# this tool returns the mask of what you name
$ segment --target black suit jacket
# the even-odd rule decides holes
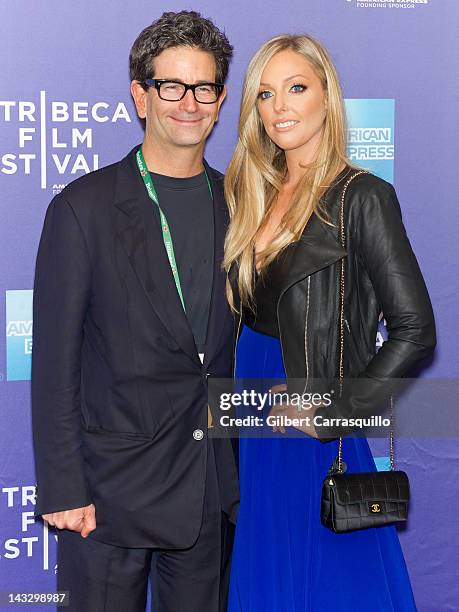
[[[135,163],[136,147],[124,160],[75,180],[49,204],[37,257],[34,294],[34,340],[32,370],[32,411],[37,480],[37,515],[95,504],[97,527],[90,537],[120,546],[182,548],[193,545],[201,525],[207,453],[207,376],[231,377],[234,322],[225,298],[225,275],[221,268],[228,213],[223,194],[223,176],[206,165],[213,191],[215,243],[214,273],[205,362],[201,364],[190,328],[178,295],[163,243],[157,207],[149,199]],[[222,508],[235,519],[238,497],[237,474],[230,440],[214,439]]]

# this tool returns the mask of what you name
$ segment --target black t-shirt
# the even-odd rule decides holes
[[[205,353],[205,349],[213,276],[214,250],[214,229],[213,206],[205,172],[189,178],[181,178],[169,177],[150,172],[158,195],[160,206],[166,216],[170,229],[185,305],[186,314],[192,330],[199,353]]]

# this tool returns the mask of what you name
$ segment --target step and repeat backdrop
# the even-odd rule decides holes
[[[130,46],[140,31],[165,10],[197,9],[225,30],[235,50],[228,83],[228,93],[219,121],[209,141],[206,156],[210,163],[224,172],[235,144],[242,79],[250,57],[266,39],[280,33],[308,33],[319,38],[332,53],[343,84],[349,127],[349,156],[357,163],[396,185],[406,227],[432,297],[438,329],[438,348],[434,358],[418,374],[426,378],[449,379],[457,377],[459,362],[457,331],[458,274],[456,241],[459,218],[457,179],[458,142],[457,117],[459,86],[454,70],[459,52],[457,0],[290,0],[286,2],[233,0],[230,4],[201,0],[191,3],[148,1],[77,2],[17,0],[0,4],[0,240],[0,320],[5,331],[0,346],[0,591],[45,592],[55,590],[56,531],[34,517],[34,473],[30,412],[30,376],[33,341],[32,299],[35,256],[48,201],[73,179],[122,158],[143,136],[129,92],[128,61]],[[398,439],[398,466],[408,472],[412,483],[412,508],[408,527],[399,532],[419,610],[440,612],[459,610],[459,585],[457,580],[459,520],[455,503],[459,473],[459,446],[456,439]],[[379,442],[372,445],[379,470],[387,468],[386,445]],[[380,345],[387,336],[383,319],[375,342]]]

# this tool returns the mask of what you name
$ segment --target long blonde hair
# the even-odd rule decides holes
[[[239,138],[225,177],[225,193],[231,220],[225,243],[224,267],[227,272],[235,261],[238,266],[238,287],[242,304],[252,308],[253,284],[253,256],[256,237],[267,218],[280,190],[287,171],[285,153],[267,136],[257,108],[257,100],[262,73],[269,60],[280,51],[292,50],[304,56],[310,63],[321,83],[327,100],[327,108],[322,138],[314,163],[306,165],[304,175],[296,187],[287,213],[275,238],[256,258],[262,271],[287,244],[299,239],[312,213],[316,213],[324,222],[329,223],[326,212],[321,205],[321,199],[345,164],[352,166],[346,156],[346,122],[342,94],[336,70],[328,53],[318,41],[307,35],[279,35],[266,42],[256,53],[249,64],[244,82],[240,109]],[[227,296],[230,304],[234,308],[232,291],[227,282]]]

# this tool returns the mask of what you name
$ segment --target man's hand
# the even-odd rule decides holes
[[[286,416],[292,419],[297,419],[306,415],[301,415],[298,411],[297,407],[289,404],[276,404],[271,410],[269,416]],[[317,439],[319,437],[312,421],[309,426],[305,425],[299,425],[297,426],[293,425],[293,427],[306,434]],[[287,391],[287,385],[282,384],[280,385],[276,385],[271,388],[272,393],[283,393]],[[273,432],[285,433],[285,427],[278,425],[280,426],[273,426]],[[311,408],[306,416],[310,416],[311,422],[315,412],[318,407]]]
[[[95,507],[93,503],[85,507],[57,512],[49,514],[42,515],[42,518],[47,521],[50,525],[57,527],[59,529],[67,529],[79,532],[83,538],[86,538],[90,532],[96,529]]]

